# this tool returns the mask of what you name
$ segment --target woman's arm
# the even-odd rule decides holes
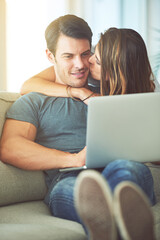
[[[78,98],[82,100],[87,99],[83,102],[87,104],[88,103],[88,99],[85,98],[89,97],[92,93],[93,92],[86,88],[72,88],[71,86],[68,93],[67,87],[68,86],[56,83],[55,82],[55,74],[54,67],[52,66],[46,69],[24,82],[21,89],[21,95],[24,95],[30,92],[37,92],[42,93],[49,96],[62,97],[69,97]],[[91,96],[95,96],[98,94],[95,94]]]
[[[66,90],[64,86],[57,83],[55,83],[55,74],[54,67],[52,66],[46,69],[34,76],[24,82],[21,88],[21,92],[20,90],[21,95],[24,95],[30,92],[39,92],[45,94],[49,96],[56,96],[63,97],[67,97],[67,95]]]

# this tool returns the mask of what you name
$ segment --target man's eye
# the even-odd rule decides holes
[[[90,57],[91,56],[91,52],[85,52],[87,53],[83,53],[82,56],[85,57]]]
[[[64,55],[65,60],[66,59],[68,59],[72,58],[72,55]]]

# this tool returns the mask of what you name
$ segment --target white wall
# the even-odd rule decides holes
[[[46,28],[49,23],[59,16],[65,14],[65,10],[66,8],[65,4],[65,0],[6,0],[7,6],[7,90],[12,91],[19,91],[21,86],[24,81],[33,75],[41,71],[50,65],[50,64],[46,57],[45,53],[46,45],[44,34]]]
[[[107,0],[84,0],[85,3],[83,11],[84,12],[83,16],[89,24],[93,32],[93,45],[94,45],[98,42],[100,33],[105,31],[106,30],[111,27],[120,27],[121,25],[121,17],[120,13],[121,7],[121,0],[111,0],[113,1]]]
[[[148,0],[148,45],[152,67],[157,77],[157,79],[160,83],[160,67],[156,69],[157,62],[156,59],[157,54],[159,54],[159,61],[158,59],[159,67],[160,65],[160,0]]]
[[[5,25],[5,2],[4,0],[0,0],[0,90],[2,91],[6,90],[6,79],[7,81],[6,76],[6,42]]]
[[[22,84],[25,80],[44,69],[50,66],[45,54],[46,45],[44,35],[45,30],[48,24],[56,18],[67,13],[75,14],[85,19],[93,30],[93,46],[97,43],[99,38],[99,34],[110,27],[129,27],[138,31],[145,40],[151,60],[153,55],[155,55],[160,48],[159,43],[155,38],[160,38],[160,33],[155,32],[154,27],[160,29],[160,0],[78,0],[0,0],[0,32],[1,36],[0,47],[0,79],[5,79],[7,74],[7,87],[5,81],[1,81],[0,86],[0,90],[19,91]],[[6,72],[5,45],[5,25],[4,2],[6,2],[7,8],[7,56],[7,70]]]
[[[127,28],[131,28],[135,30],[140,33],[144,40],[147,45],[147,9],[147,1],[145,0],[133,0],[127,1],[129,0],[123,0],[122,3],[122,27]]]

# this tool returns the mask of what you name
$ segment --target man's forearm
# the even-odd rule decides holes
[[[73,154],[66,152],[61,151],[54,149],[47,148],[38,144],[34,142],[20,137],[15,137],[17,138],[7,140],[5,143],[1,145],[0,158],[2,161],[23,169],[30,170],[44,170],[56,168],[73,167],[81,166],[85,164],[84,163],[83,159],[79,158],[78,154]]]

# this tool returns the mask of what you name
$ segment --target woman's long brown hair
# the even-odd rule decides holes
[[[141,36],[135,31],[131,29],[123,29],[111,28],[101,35],[101,37],[98,43],[98,48],[100,56],[101,62],[101,95],[110,95],[123,94],[136,93],[153,92],[155,87],[154,83],[154,79],[150,64],[147,53],[146,47],[144,42]]]

